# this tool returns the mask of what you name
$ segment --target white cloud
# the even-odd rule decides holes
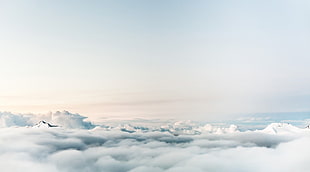
[[[90,123],[83,123],[83,117],[76,115],[71,115],[66,112],[56,112],[52,121],[56,119],[63,119],[68,123],[63,123],[65,127],[54,128],[4,127],[0,128],[0,161],[1,171],[29,171],[68,172],[87,171],[122,172],[126,171],[135,172],[149,171],[153,172],[212,171],[251,171],[255,172],[272,171],[308,171],[310,166],[307,160],[310,158],[310,151],[307,147],[310,143],[310,129],[302,129],[286,124],[272,124],[264,130],[238,132],[235,126],[226,127],[217,127],[210,125],[200,125],[192,123],[175,123],[170,121],[165,125],[147,127],[151,121],[137,125],[130,123],[130,129],[134,132],[129,132],[122,130],[123,125],[108,126],[104,125],[88,130],[82,129]],[[36,117],[32,116],[28,117],[8,113],[3,115],[5,119],[20,119],[7,121],[15,121],[5,126],[26,126]],[[52,119],[52,115],[47,114],[47,118]],[[173,131],[178,131],[178,136],[174,135]],[[277,132],[268,132],[272,129]],[[141,130],[142,126],[147,129]],[[200,132],[189,132],[191,130]]]
[[[15,114],[8,112],[0,112],[0,127],[24,126],[32,126],[42,120],[48,121],[49,122],[53,124],[56,124],[62,127],[66,128],[70,128],[89,129],[96,127],[90,122],[85,121],[86,117],[82,116],[78,114],[74,114],[67,111],[58,111],[54,113],[51,112],[47,114],[38,115],[30,114]]]
[[[4,127],[19,126],[24,126],[31,125],[31,123],[30,119],[32,115],[27,115],[13,114],[9,112],[1,112],[0,115],[0,127]]]

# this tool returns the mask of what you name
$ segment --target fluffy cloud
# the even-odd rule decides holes
[[[308,161],[310,154],[308,147],[310,143],[310,129],[302,129],[286,124],[271,124],[263,130],[247,131],[239,131],[236,126],[220,127],[209,125],[200,125],[189,122],[169,122],[156,126],[148,127],[150,122],[137,124],[126,124],[114,122],[113,125],[102,125],[92,129],[87,129],[88,124],[83,123],[83,117],[65,112],[58,112],[53,115],[45,115],[54,121],[61,120],[72,121],[61,125],[66,127],[48,128],[14,127],[1,127],[0,132],[0,161],[1,171],[29,171],[68,172],[85,171],[122,172],[126,171],[133,172],[181,172],[193,171],[197,172],[210,171],[252,171],[256,172],[271,171],[307,171],[310,167]],[[34,117],[16,117],[8,112],[4,119],[15,119],[15,125],[27,126]],[[8,126],[13,126],[14,120],[4,123]]]
[[[69,128],[90,129],[95,127],[95,125],[94,125],[90,122],[85,121],[86,117],[82,116],[78,114],[74,114],[67,111],[63,111],[63,112],[58,111],[54,113],[51,112],[47,114],[38,115],[30,114],[15,114],[8,112],[0,112],[0,127],[11,127],[16,126],[20,127],[25,126],[32,126],[42,120],[47,121],[53,124],[56,124],[64,128]]]
[[[19,126],[25,126],[30,125],[33,123],[30,120],[32,115],[25,115],[17,114],[13,114],[9,112],[1,112],[0,115],[0,127],[4,127]]]
[[[95,127],[91,122],[87,122],[84,120],[88,117],[84,117],[78,114],[73,114],[66,111],[60,112],[59,111],[55,113],[49,113],[51,114],[47,115],[47,121],[50,121],[56,124],[66,128],[75,128],[86,129],[90,129]]]

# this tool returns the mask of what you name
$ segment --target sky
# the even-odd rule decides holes
[[[10,0],[0,0],[0,110],[24,113],[43,113],[51,111],[66,110],[82,114],[91,118],[103,118],[107,117],[126,118],[140,117],[149,118],[182,118],[211,119],[223,117],[231,114],[273,112],[299,112],[310,111],[310,69],[308,65],[310,61],[310,19],[310,2],[305,0],[274,0],[232,1],[228,0],[212,1],[167,0],[147,1],[140,0],[126,1],[95,1],[70,0],[66,1],[54,0],[32,0],[26,1]]]

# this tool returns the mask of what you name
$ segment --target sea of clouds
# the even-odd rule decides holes
[[[85,117],[65,111],[42,115],[24,114],[14,114],[6,112],[0,113],[0,171],[6,171],[10,172],[21,171],[70,172],[126,172],[200,172],[217,171],[256,172],[277,171],[286,172],[297,171],[301,172],[310,170],[310,148],[310,129],[297,127],[284,123],[273,123],[260,130],[252,130],[240,131],[236,125],[220,126],[196,123],[191,121],[163,121],[149,120],[108,122],[96,125],[87,121]],[[44,120],[60,127],[40,127],[36,125],[40,120]]]

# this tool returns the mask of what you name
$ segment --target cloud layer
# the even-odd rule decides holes
[[[209,124],[205,125],[199,125],[189,121],[160,123],[152,121],[128,124],[113,122],[114,126],[109,124],[95,126],[88,122],[83,121],[84,117],[66,112],[56,112],[45,116],[51,118],[54,123],[65,127],[49,128],[36,128],[28,127],[35,116],[19,115],[1,113],[0,144],[0,163],[1,171],[26,171],[69,172],[84,171],[121,172],[127,171],[134,172],[184,172],[193,171],[197,172],[214,171],[252,171],[256,172],[271,171],[308,171],[310,167],[308,161],[310,157],[310,151],[307,147],[310,143],[310,130],[298,128],[289,124],[279,123],[271,124],[262,130],[248,131],[239,131],[237,127],[233,125],[226,127],[217,127]],[[55,123],[57,121],[63,123]]]
[[[78,114],[74,114],[67,111],[58,111],[54,113],[51,112],[47,114],[36,115],[32,114],[15,114],[8,112],[0,112],[0,127],[19,127],[32,126],[42,120],[51,122],[58,125],[64,128],[68,128],[73,129],[71,128],[80,129],[90,129],[95,127],[95,125],[94,125],[90,122],[84,120],[88,117],[84,117]]]

